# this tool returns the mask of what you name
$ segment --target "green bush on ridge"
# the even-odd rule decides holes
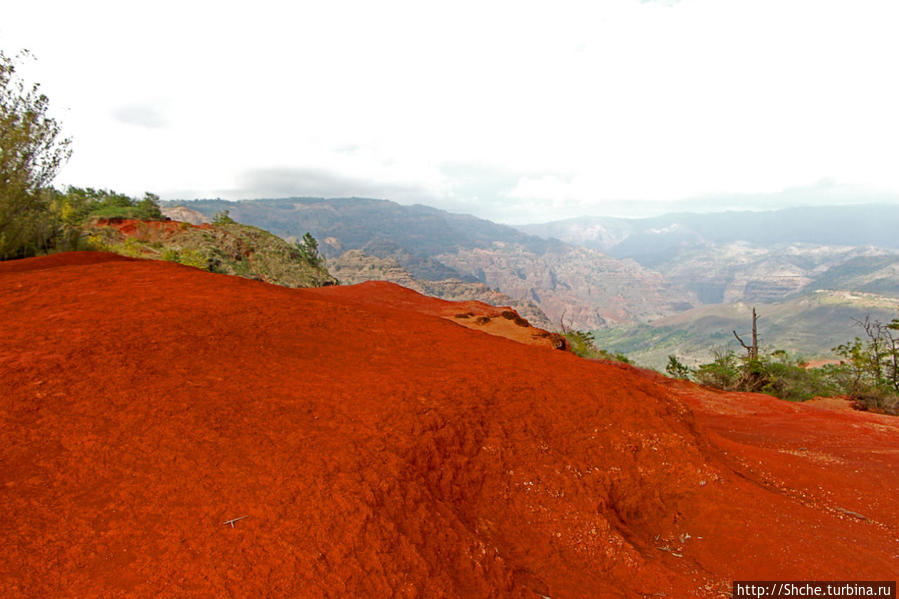
[[[561,334],[566,340],[571,351],[580,357],[591,359],[611,360],[630,364],[631,362],[624,354],[618,353],[612,353],[600,348],[596,347],[592,333],[588,331],[576,330],[566,330]]]
[[[809,369],[807,362],[792,356],[782,350],[773,350],[752,359],[748,356],[737,356],[733,351],[715,350],[713,361],[694,368],[688,368],[673,355],[669,357],[666,373],[673,378],[688,379],[707,386],[730,391],[761,392],[792,401],[804,401],[817,396],[831,396],[844,395],[853,398],[860,409],[869,409],[891,414],[899,414],[899,318],[886,323],[867,318],[856,323],[865,331],[866,339],[858,338],[832,349],[842,359],[840,364],[831,364]]]

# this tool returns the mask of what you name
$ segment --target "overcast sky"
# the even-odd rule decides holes
[[[47,2],[33,0],[5,5],[0,26],[0,48],[9,55],[28,47],[38,58],[22,72],[42,85],[75,150],[56,183],[109,188],[134,195],[153,190],[164,198],[323,196],[368,196],[431,205],[509,223],[537,222],[586,214],[639,215],[681,206],[728,207],[735,203],[751,208],[793,202],[896,201],[899,184],[899,7],[897,0],[610,0],[583,2],[395,1],[341,2]]]

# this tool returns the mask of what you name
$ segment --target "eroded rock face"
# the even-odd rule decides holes
[[[109,254],[78,253],[0,264],[0,314],[5,315],[0,353],[0,433],[4,542],[0,546],[0,595],[11,597],[203,596],[368,597],[721,597],[734,579],[893,579],[899,516],[895,418],[794,404],[759,395],[715,393],[626,366],[585,360],[547,346],[526,345],[459,326],[446,311],[464,313],[468,309],[387,283],[312,289],[289,289],[155,261],[133,260]]]
[[[660,274],[644,268],[635,262],[615,260],[597,251],[564,245],[539,255],[520,246],[503,245],[488,249],[480,248],[439,255],[439,260],[461,272],[476,275],[490,285],[513,297],[528,297],[538,304],[552,322],[559,323],[564,319],[566,326],[579,329],[598,329],[610,324],[650,321],[690,307],[691,296],[672,289]]]

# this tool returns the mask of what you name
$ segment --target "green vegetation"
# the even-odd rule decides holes
[[[591,332],[579,330],[565,330],[561,335],[565,338],[570,349],[573,353],[583,358],[611,360],[630,364],[631,362],[624,354],[618,353],[612,353],[599,348],[595,344],[593,335]]]
[[[49,101],[36,84],[28,88],[16,73],[17,62],[0,52],[0,259],[22,258],[50,252],[90,248],[80,228],[91,218],[115,218],[162,219],[157,196],[149,193],[139,200],[111,191],[70,187],[64,193],[49,186],[61,166],[71,155],[71,139],[60,137],[60,124],[48,115]],[[26,51],[17,58],[29,56]]]
[[[209,260],[200,252],[195,250],[187,249],[180,250],[175,248],[164,248],[161,253],[160,257],[164,260],[179,263],[184,265],[211,271]],[[126,242],[130,241],[129,238]]]
[[[308,233],[296,248],[266,231],[236,223],[226,210],[216,215],[214,227],[193,227],[186,223],[168,224],[160,209],[158,196],[147,192],[140,200],[111,190],[71,187],[61,192],[50,185],[61,165],[69,158],[71,141],[60,137],[60,125],[47,115],[48,100],[36,84],[29,88],[16,75],[16,62],[0,52],[0,259],[23,258],[58,251],[89,249],[114,252],[133,257],[162,259],[212,271],[242,276],[293,287],[327,285],[337,282],[326,270],[315,239]],[[115,225],[122,219],[138,220],[137,227],[120,228]]]
[[[307,231],[302,238],[295,243],[295,247],[301,259],[310,265],[315,266],[321,266],[324,262],[324,258],[319,251],[317,240]]]
[[[688,373],[694,380],[702,384],[726,390],[757,392],[765,393],[784,399],[794,401],[804,401],[817,396],[829,396],[841,394],[840,378],[836,367],[808,368],[806,362],[795,358],[780,349],[751,360],[747,357],[739,358],[731,351],[719,352],[711,363],[703,364]]]
[[[218,273],[244,277],[290,287],[310,287],[336,284],[337,282],[322,265],[308,263],[294,246],[264,230],[237,223],[196,227],[185,223],[140,221],[133,230],[125,233],[113,222],[94,220],[85,225],[91,247],[134,257],[166,260]]]
[[[865,338],[857,337],[852,341],[834,348],[835,352],[843,358],[846,370],[843,374],[847,380],[843,383],[849,388],[849,394],[868,407],[892,413],[899,413],[899,318],[894,318],[889,324],[868,317],[855,323],[864,330]]]
[[[674,355],[670,355],[666,373],[673,378],[689,379],[699,383],[724,390],[766,393],[786,400],[803,401],[819,396],[847,395],[854,399],[858,407],[893,414],[899,413],[899,318],[886,323],[868,317],[855,323],[864,330],[864,338],[858,337],[833,349],[843,360],[839,363],[810,369],[806,362],[791,356],[781,349],[753,355],[752,351],[741,357],[731,350],[719,350],[714,353],[714,360],[694,368],[687,367]]]
[[[140,200],[109,190],[96,190],[92,188],[85,188],[69,187],[64,194],[59,192],[54,193],[63,210],[74,217],[71,224],[80,225],[90,220],[123,218],[143,220],[166,220],[160,211],[158,195],[147,192]]]
[[[54,210],[48,187],[60,167],[70,156],[70,139],[60,137],[60,125],[48,115],[49,101],[36,84],[28,88],[16,73],[16,61],[0,52],[0,259],[5,259],[30,256],[51,250],[66,243],[70,237],[66,233],[64,220]]]
[[[672,378],[688,380],[690,377],[690,369],[685,365],[679,361],[675,355],[668,355],[668,363],[665,369],[666,373]]]
[[[212,224],[219,226],[224,225],[237,223],[230,215],[230,210],[223,210],[216,213],[212,220]]]
[[[158,195],[147,192],[141,200],[109,190],[74,187],[70,186],[63,192],[50,188],[47,193],[51,199],[51,210],[62,222],[69,231],[78,233],[87,223],[101,219],[110,220],[115,219],[166,220],[160,211]]]

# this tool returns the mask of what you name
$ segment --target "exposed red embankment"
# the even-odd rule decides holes
[[[757,395],[717,394],[626,367],[582,360],[566,353],[522,344],[458,326],[435,301],[386,283],[317,290],[294,290],[163,263],[92,254],[74,254],[0,264],[0,530],[0,597],[653,597],[726,597],[732,579],[894,579],[899,572],[898,421],[886,417],[789,404]]]
[[[208,224],[193,225],[185,222],[169,220],[165,221],[160,221],[129,219],[119,218],[115,219],[100,219],[96,221],[95,226],[102,227],[110,227],[129,237],[133,237],[145,241],[154,241],[166,239],[180,232],[184,229],[213,229],[212,225]]]

